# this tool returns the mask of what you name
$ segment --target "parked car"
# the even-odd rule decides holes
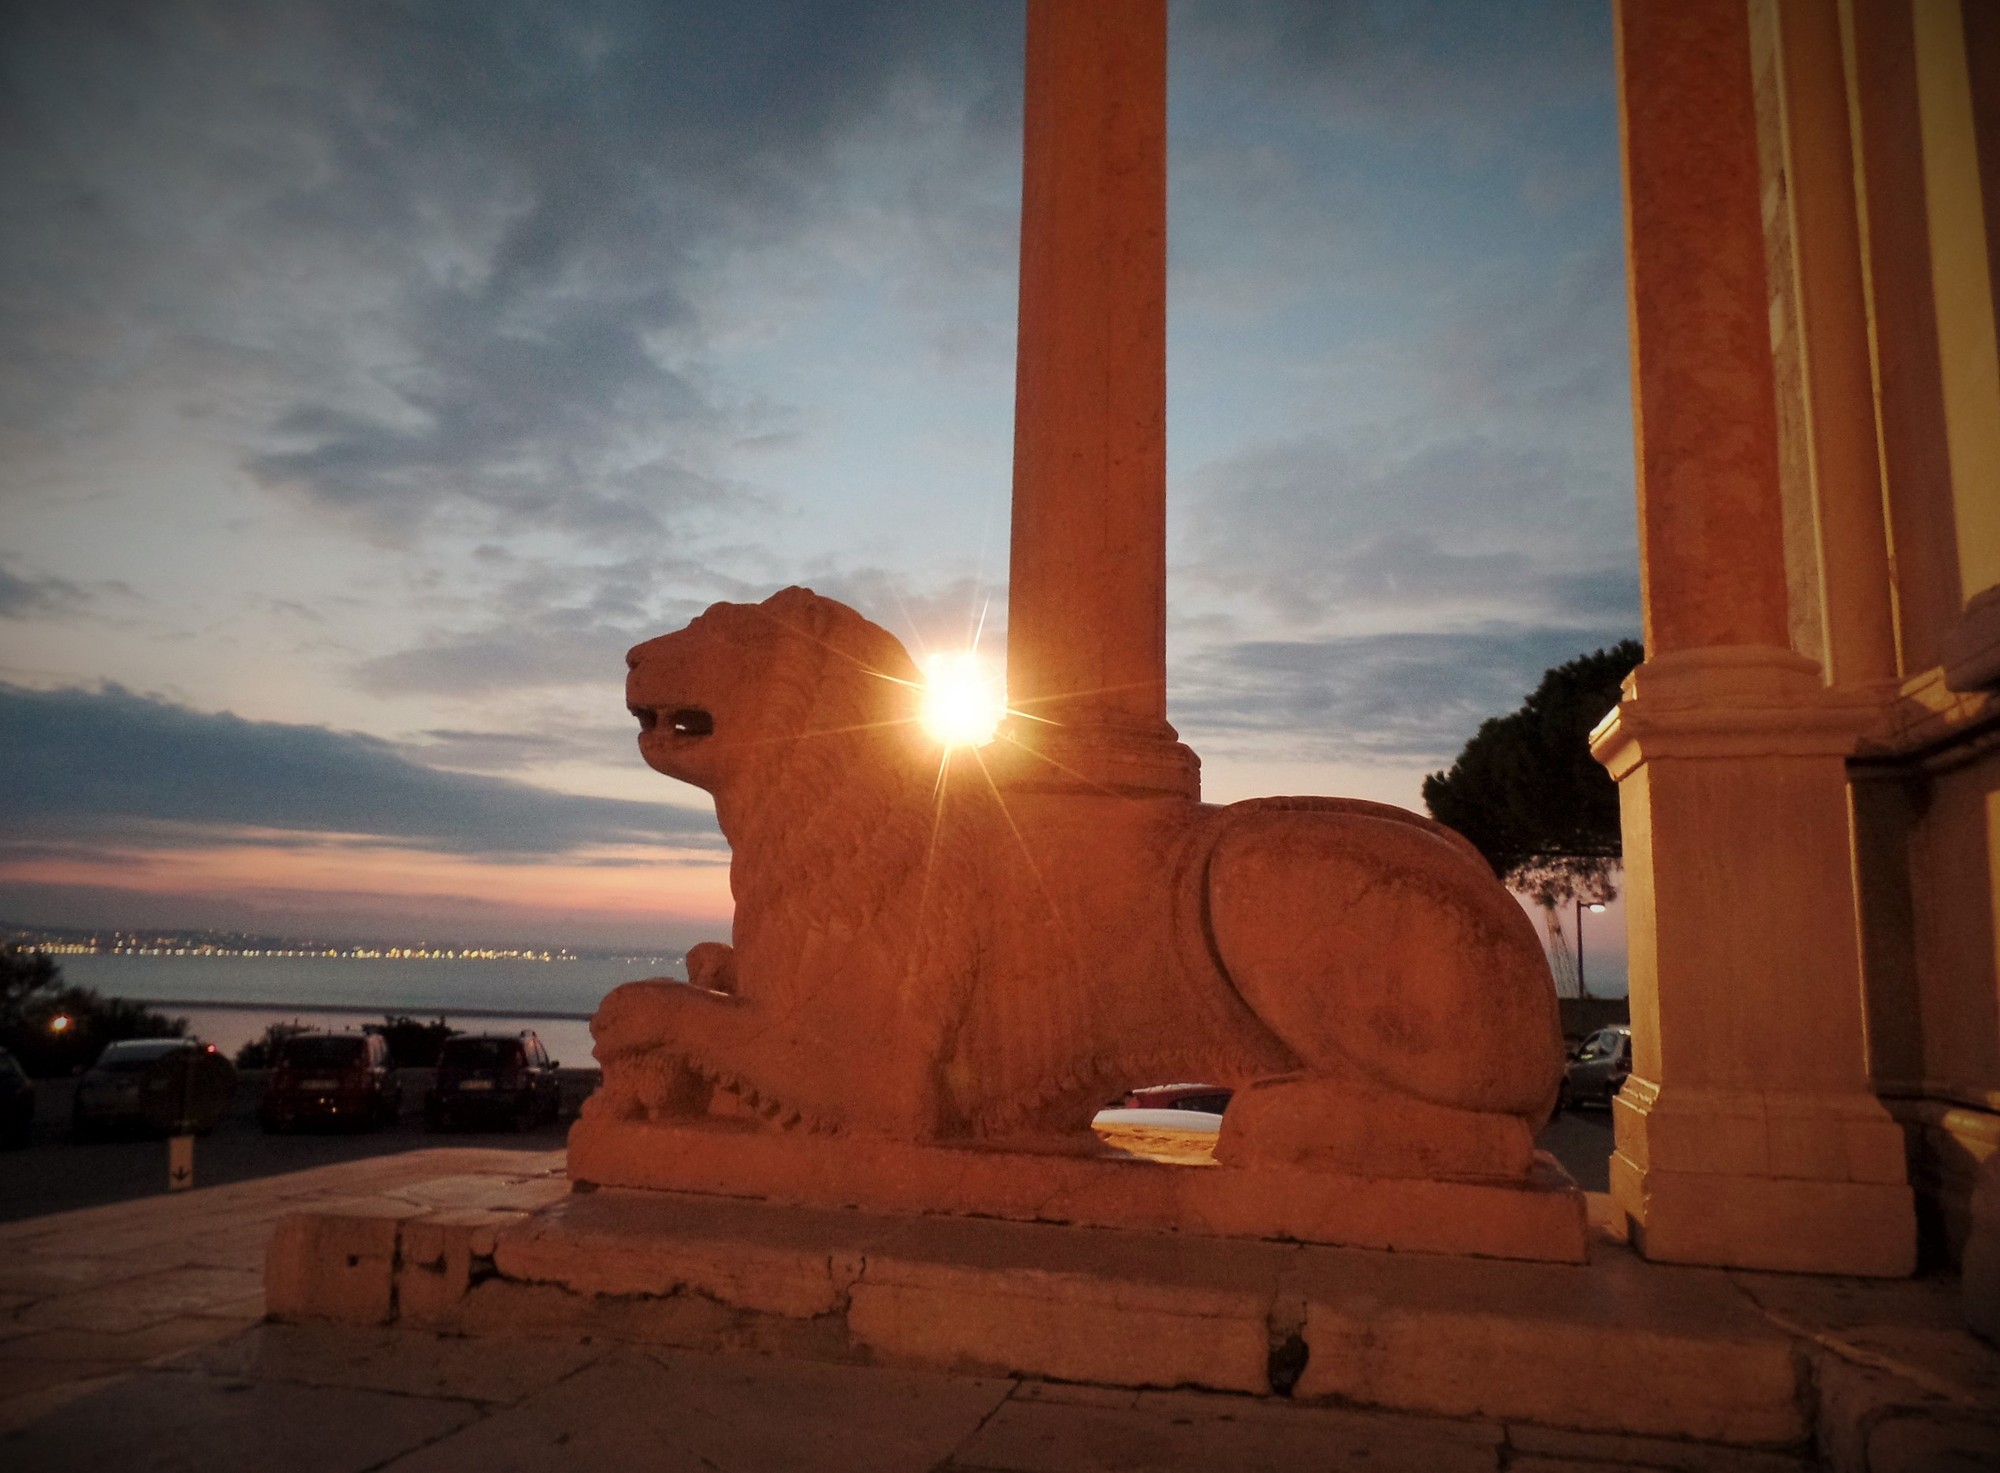
[[[1221,1115],[1225,1110],[1234,1093],[1229,1087],[1200,1083],[1180,1083],[1139,1088],[1128,1092],[1121,1102],[1121,1107],[1128,1109],[1171,1109]]]
[[[1631,1071],[1632,1038],[1630,1026],[1618,1025],[1598,1030],[1587,1038],[1567,1064],[1558,1099],[1558,1108],[1577,1108],[1587,1104],[1611,1107],[1612,1101]]]
[[[561,1105],[558,1066],[533,1031],[516,1034],[461,1035],[445,1041],[439,1057],[435,1082],[425,1098],[424,1115],[426,1128],[432,1130],[476,1124],[525,1130],[558,1117]]]
[[[34,1085],[18,1062],[6,1049],[0,1049],[0,1146],[13,1147],[25,1146],[30,1138],[35,1101]]]
[[[310,1032],[283,1037],[274,1045],[270,1076],[260,1108],[260,1119],[266,1131],[287,1131],[304,1122],[378,1128],[395,1123],[400,1113],[402,1086],[385,1039],[378,1034]]]
[[[234,1068],[215,1048],[196,1039],[175,1037],[119,1041],[107,1045],[94,1064],[78,1080],[72,1110],[72,1131],[81,1137],[111,1127],[137,1128],[169,1134],[184,1124],[197,1133],[206,1133],[224,1118],[233,1102],[236,1080]]]
[[[1136,1088],[1094,1115],[1093,1124],[1099,1127],[1130,1127],[1211,1133],[1218,1131],[1233,1091],[1227,1087],[1208,1083],[1182,1083]]]

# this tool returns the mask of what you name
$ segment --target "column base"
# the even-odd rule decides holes
[[[1906,1179],[1903,1131],[1873,1096],[1676,1090],[1667,1095],[1649,1081],[1634,1078],[1613,1105],[1618,1147],[1611,1160],[1610,1192],[1639,1252],[1656,1261],[1755,1269],[1887,1277],[1907,1277],[1916,1265],[1915,1207]]]
[[[1015,716],[1001,726],[1001,740],[986,749],[986,761],[997,783],[1011,790],[1077,792],[1139,797],[1200,799],[1200,758],[1179,740],[1172,726],[1163,721],[1131,726],[1107,723],[1061,725]]]

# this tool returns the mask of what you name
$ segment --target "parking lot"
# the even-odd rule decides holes
[[[432,1078],[429,1069],[404,1069],[401,1116],[395,1125],[376,1131],[331,1130],[272,1135],[261,1128],[256,1113],[264,1083],[262,1070],[241,1073],[232,1112],[214,1131],[196,1141],[194,1186],[212,1186],[444,1144],[463,1144],[536,1151],[561,1148],[579,1105],[597,1083],[596,1070],[563,1070],[563,1104],[560,1120],[525,1132],[426,1133],[420,1105]],[[36,1118],[29,1146],[0,1152],[0,1222],[152,1195],[166,1190],[168,1146],[157,1136],[73,1140],[69,1126],[73,1079],[38,1082]],[[1585,1190],[1605,1191],[1612,1138],[1607,1112],[1563,1112],[1543,1130],[1538,1144],[1559,1159]]]
[[[560,1148],[580,1102],[597,1084],[595,1070],[563,1070],[563,1108],[559,1121],[526,1132],[426,1133],[422,1121],[422,1099],[431,1082],[432,1070],[402,1069],[402,1113],[396,1124],[377,1131],[330,1130],[275,1134],[264,1132],[256,1117],[266,1078],[262,1070],[241,1072],[230,1116],[195,1144],[195,1187],[213,1186],[448,1143],[540,1151]],[[162,1139],[132,1134],[84,1140],[73,1139],[69,1121],[75,1081],[65,1079],[38,1081],[35,1118],[29,1146],[0,1152],[0,1222],[152,1195],[167,1189],[168,1147]]]

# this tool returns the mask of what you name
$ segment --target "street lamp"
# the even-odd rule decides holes
[[[1578,977],[1579,1001],[1587,997],[1587,989],[1585,985],[1583,936],[1581,916],[1586,907],[1591,913],[1603,913],[1607,906],[1602,902],[1590,902],[1587,906],[1579,895],[1576,900],[1576,954]]]

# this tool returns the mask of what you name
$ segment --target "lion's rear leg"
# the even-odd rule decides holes
[[[1562,1057],[1553,991],[1538,941],[1518,905],[1463,844],[1418,826],[1359,812],[1244,812],[1215,847],[1207,874],[1208,927],[1215,954],[1240,996],[1303,1063],[1301,1072],[1252,1084],[1231,1101],[1218,1158],[1241,1165],[1290,1163],[1373,1176],[1522,1177],[1530,1167],[1533,1132],[1553,1103]]]
[[[1257,1080],[1237,1092],[1229,1104],[1215,1150],[1217,1161],[1236,1167],[1290,1167],[1367,1177],[1520,1180],[1528,1174],[1533,1156],[1533,1139],[1527,1122],[1518,1116],[1451,1108],[1373,1086],[1362,1080],[1295,1074]]]
[[[1213,851],[1207,873],[1208,934],[1224,973],[1246,1003],[1311,1072],[1461,1111],[1517,1115],[1539,1122],[1551,1109],[1562,1066],[1561,1037],[1552,983],[1538,939],[1523,910],[1477,858],[1421,827],[1361,814],[1252,812],[1232,823]]]

